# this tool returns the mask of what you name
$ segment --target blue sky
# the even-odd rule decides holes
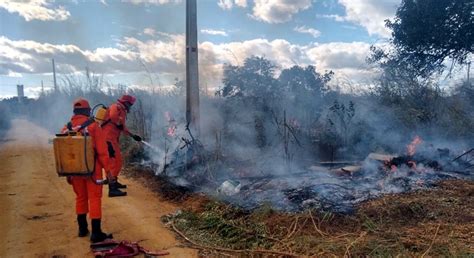
[[[60,81],[68,76],[82,76],[86,66],[93,72],[103,77],[110,87],[120,83],[139,88],[166,87],[173,83],[175,78],[184,79],[184,52],[185,0],[105,0],[99,1],[87,0],[65,1],[39,0],[2,0],[0,4],[0,97],[16,95],[16,83],[24,84],[27,95],[34,96],[39,92],[42,79],[46,89],[52,87],[51,58],[55,58]],[[264,56],[275,62],[281,69],[294,65],[315,65],[319,71],[332,70],[336,73],[336,84],[362,84],[370,82],[376,72],[364,62],[370,45],[386,42],[389,33],[383,26],[384,20],[393,17],[400,0],[392,0],[198,0],[198,20],[201,87],[219,88],[224,63],[240,64],[245,57],[252,55]]]

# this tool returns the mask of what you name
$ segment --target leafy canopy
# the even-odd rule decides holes
[[[391,42],[394,49],[393,53],[374,48],[371,61],[382,63],[397,63],[397,65],[415,71],[418,76],[427,77],[431,75],[435,72],[441,72],[445,69],[444,61],[450,59],[455,63],[463,64],[469,61],[469,55],[473,53],[474,47],[474,1],[470,0],[403,0],[396,13],[396,17],[393,21],[387,20],[385,25],[392,30],[392,35]]]
[[[269,101],[274,101],[278,99],[288,99],[299,103],[308,97],[308,101],[312,101],[320,99],[327,89],[327,84],[332,77],[333,72],[327,72],[319,75],[314,66],[301,67],[296,65],[290,68],[282,70],[279,77],[276,77],[276,66],[270,61],[262,57],[253,56],[245,59],[243,66],[226,65],[224,68],[223,87],[217,94],[221,96],[231,98],[238,98],[255,99]]]

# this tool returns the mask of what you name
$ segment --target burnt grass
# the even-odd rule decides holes
[[[260,250],[274,250],[282,253],[273,256],[395,256],[441,256],[472,257],[474,253],[474,181],[448,180],[437,183],[433,188],[400,194],[392,194],[362,203],[357,208],[354,214],[347,215],[311,210],[295,213],[284,213],[276,211],[265,204],[255,210],[244,210],[199,194],[192,193],[189,189],[178,187],[167,181],[165,177],[155,176],[153,172],[138,168],[129,167],[124,174],[139,181],[154,192],[161,198],[175,203],[182,207],[182,211],[162,218],[163,222],[182,233],[188,240],[181,238],[183,242],[201,250],[203,256],[224,254],[242,256],[242,252],[252,257]],[[242,251],[234,254],[230,249]],[[257,258],[263,254],[258,252]]]

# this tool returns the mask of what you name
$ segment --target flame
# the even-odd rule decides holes
[[[167,131],[167,135],[171,137],[174,137],[176,133],[177,127],[175,119],[174,119],[169,111],[165,111],[164,114],[166,120],[169,124]]]
[[[168,127],[167,131],[167,135],[171,137],[175,136],[176,131],[176,127],[177,126],[173,125],[169,127]]]
[[[411,143],[407,146],[407,153],[409,156],[413,156],[415,154],[417,145],[421,144],[423,141],[420,136],[415,136]]]
[[[391,165],[390,170],[391,172],[395,173],[398,169],[396,165]]]

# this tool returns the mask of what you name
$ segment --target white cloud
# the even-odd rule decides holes
[[[370,35],[378,35],[387,38],[390,36],[390,31],[385,26],[385,20],[394,18],[397,9],[401,2],[401,0],[386,0],[382,1],[374,0],[338,0],[340,5],[342,5],[345,9],[346,14],[343,16],[337,14],[321,15],[315,16],[318,18],[326,18],[334,20],[338,22],[348,22],[356,24],[365,28]]]
[[[370,44],[363,42],[352,42],[348,43],[344,42],[330,42],[332,43],[318,44],[309,49],[307,53],[310,63],[315,64],[319,71],[327,70],[331,70],[335,72],[335,77],[331,84],[335,85],[367,85],[373,82],[373,80],[378,72],[365,61],[370,52]]]
[[[53,1],[49,0],[0,0],[0,7],[5,9],[11,13],[17,13],[21,16],[27,21],[36,20],[48,21],[49,20],[62,21],[67,19],[70,17],[70,13],[61,6],[53,7]]]
[[[47,43],[43,43],[27,40],[12,40],[0,35],[0,74],[7,74],[9,70],[18,73],[45,73],[51,71],[51,58],[54,58],[57,64],[58,71],[63,72],[73,72],[84,69],[87,66],[98,72],[113,71],[120,71],[126,69],[133,69],[133,66],[136,62],[136,54],[126,49],[108,48],[99,48],[92,51],[88,50],[83,50],[74,45],[55,45]]]
[[[151,36],[155,36],[157,32],[152,28],[145,28],[143,32],[145,35]]]
[[[46,73],[51,71],[51,58],[55,58],[57,69],[60,74],[83,71],[86,66],[96,73],[117,75],[136,72],[148,71],[163,77],[184,78],[185,64],[185,37],[181,34],[159,34],[163,36],[159,39],[141,40],[129,37],[122,39],[116,47],[85,50],[73,45],[56,45],[22,40],[16,41],[0,36],[0,75]],[[349,78],[355,81],[368,80],[373,72],[369,66],[364,62],[369,50],[369,44],[360,42],[346,43],[313,43],[305,45],[292,44],[286,40],[278,39],[270,41],[266,39],[255,39],[251,40],[216,44],[211,42],[202,42],[199,46],[200,83],[211,89],[221,85],[222,69],[225,63],[237,65],[242,65],[246,58],[253,55],[262,56],[272,61],[281,69],[290,67],[294,65],[315,65],[318,71],[334,70],[337,78]]]
[[[247,7],[247,0],[235,0],[235,4],[240,7],[245,8]]]
[[[21,73],[14,72],[10,70],[9,70],[6,76],[8,77],[12,77],[19,78],[23,77]]]
[[[239,7],[244,8],[248,7],[247,6],[247,0],[218,0],[218,3],[217,3],[219,7],[225,10],[229,10],[233,8],[234,6],[234,4]]]
[[[200,32],[204,34],[215,35],[224,36],[228,36],[227,32],[226,32],[222,30],[205,29],[201,29]]]
[[[319,14],[315,16],[318,18],[323,18],[332,19],[339,22],[342,22],[346,21],[346,17],[335,14],[323,15],[319,15]]]
[[[124,38],[123,47],[127,49],[133,53],[144,62],[155,65],[159,71],[172,71],[176,69],[176,65],[170,65],[173,64],[183,64],[185,57],[184,47],[185,45],[185,37],[181,34],[177,34],[173,35],[170,35],[169,38],[162,40],[152,40],[142,41],[135,38],[128,37]]]
[[[318,44],[308,50],[308,55],[311,61],[317,65],[327,68],[334,69],[342,69],[344,68],[359,69],[361,70],[370,68],[366,62],[366,58],[370,52],[370,44],[363,42],[353,42],[349,43],[341,42],[332,42],[330,43]]]
[[[322,33],[318,30],[313,28],[311,28],[304,26],[298,26],[294,28],[294,31],[305,34],[309,34],[313,37],[316,38],[320,36],[321,34]]]
[[[333,18],[338,21],[349,21],[364,27],[370,35],[379,35],[383,37],[390,37],[390,31],[385,26],[385,20],[390,19],[394,17],[397,9],[402,0],[339,0],[339,3],[345,8],[346,14],[343,18],[333,14]]]
[[[241,65],[246,58],[253,55],[262,56],[276,62],[276,64],[282,67],[288,67],[298,63],[304,62],[305,56],[302,50],[303,46],[293,45],[287,41],[280,39],[269,41],[266,39],[254,39],[246,41],[217,44],[209,42],[204,42],[201,46],[203,50],[211,52],[215,55],[215,59],[223,63],[228,63]]]
[[[229,10],[232,9],[233,5],[233,1],[231,0],[219,0],[218,2],[218,6],[223,9],[225,10]]]
[[[290,21],[294,15],[301,11],[305,10],[311,7],[312,4],[312,0],[295,0],[291,1],[287,0],[254,0],[253,3],[252,13],[247,15],[251,18],[268,23],[282,23]],[[229,10],[235,6],[242,8],[248,7],[247,0],[218,0],[218,6],[225,10]]]
[[[280,39],[269,41],[266,39],[256,39],[247,41],[216,44],[209,42],[205,42],[200,45],[200,58],[204,52],[211,61],[201,62],[207,64],[206,71],[210,74],[212,70],[212,76],[207,76],[218,86],[222,77],[222,66],[218,63],[229,63],[235,65],[241,65],[246,58],[253,55],[262,56],[272,61],[281,69],[288,68],[294,65],[315,65],[318,71],[322,73],[326,71],[331,70],[335,72],[335,76],[333,84],[344,83],[344,85],[359,85],[362,83],[369,83],[376,76],[376,71],[367,65],[365,60],[369,52],[370,44],[362,42],[342,43],[344,42],[317,44],[302,45],[292,44],[285,40]]]
[[[136,5],[143,4],[147,4],[160,5],[174,3],[174,4],[183,2],[181,1],[183,0],[122,0],[122,2],[126,2],[131,3]]]
[[[282,23],[290,21],[294,15],[301,11],[308,9],[312,4],[312,0],[295,0],[291,1],[285,0],[254,0],[254,4],[252,17],[259,20],[269,23]]]

